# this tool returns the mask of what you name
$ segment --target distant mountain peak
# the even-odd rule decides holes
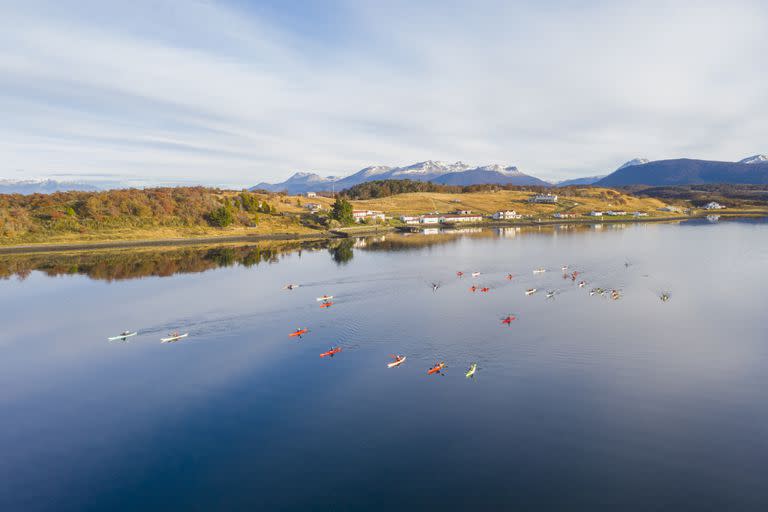
[[[748,164],[764,163],[768,163],[768,156],[764,154],[758,154],[743,159],[739,161],[739,163]]]
[[[649,162],[649,160],[645,158],[635,158],[626,162],[617,169],[618,170],[628,167],[633,166],[645,164]]]

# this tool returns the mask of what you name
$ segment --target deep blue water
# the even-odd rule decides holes
[[[768,455],[768,341],[765,308],[768,297],[768,224],[724,221],[718,223],[610,225],[580,229],[509,230],[468,235],[391,235],[331,251],[324,249],[288,253],[250,267],[231,261],[207,271],[109,281],[81,268],[55,277],[51,270],[0,281],[0,510],[411,510],[434,506],[441,510],[764,510],[768,509]],[[566,263],[589,283],[581,290],[559,270]],[[189,339],[172,345],[158,342],[173,329],[190,332]],[[594,287],[622,290],[620,301],[588,294]],[[128,343],[105,341],[126,328],[141,332]],[[327,293],[336,296],[334,307],[322,310],[314,298]],[[386,369],[390,353],[408,355],[400,368]],[[443,376],[425,374],[438,359],[448,363]],[[317,356],[338,343],[344,351],[331,359]],[[299,326],[312,330],[300,341],[286,335]],[[473,380],[463,376],[472,360],[481,367]],[[499,321],[510,312],[519,318],[508,328]],[[492,288],[486,293],[468,291],[473,282]],[[295,291],[281,289],[290,282],[303,284]],[[523,290],[532,287],[540,292],[527,298]],[[534,276],[532,269],[542,266],[549,272]],[[672,296],[667,303],[658,298],[665,290]]]

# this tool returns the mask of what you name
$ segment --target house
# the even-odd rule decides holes
[[[471,215],[473,211],[469,210],[457,210],[453,212],[453,213],[457,215]]]
[[[317,194],[314,192],[309,191],[305,194],[307,198],[313,198],[317,197]]]
[[[555,204],[558,200],[558,196],[553,194],[537,194],[531,197],[529,201],[534,203]]]
[[[362,222],[366,220],[375,220],[384,221],[385,217],[383,212],[370,210],[353,210],[353,219],[357,222]]]
[[[631,214],[635,217],[647,217],[648,215],[648,213],[644,212],[634,212]]]
[[[603,212],[601,211],[592,211],[587,215],[594,217],[601,217],[603,216]]]
[[[323,207],[322,204],[314,203],[306,203],[305,208],[314,213],[315,212],[321,211]]]
[[[607,211],[606,210],[605,215],[610,216],[622,216],[627,215],[627,212],[623,211]]]
[[[405,215],[400,217],[400,220],[404,223],[410,225],[414,224],[418,224],[420,221],[420,217],[418,216],[405,216]]]
[[[483,220],[483,216],[478,214],[462,215],[458,215],[451,214],[447,215],[440,216],[440,222],[446,223],[467,222],[479,222]]]
[[[425,224],[436,224],[440,223],[440,217],[437,215],[424,215],[420,217],[420,223]]]
[[[508,210],[506,211],[499,211],[493,214],[492,217],[495,220],[506,220],[521,219],[522,215],[513,210]]]
[[[716,202],[713,201],[708,203],[704,206],[704,209],[709,210],[721,209],[725,207],[724,206]]]
[[[576,214],[573,214],[558,212],[554,214],[553,213],[553,217],[557,219],[563,219],[574,218]]]

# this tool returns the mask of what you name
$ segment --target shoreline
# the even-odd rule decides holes
[[[421,231],[425,227],[407,226],[372,226],[368,228],[339,229],[302,234],[284,233],[223,236],[123,240],[110,240],[75,243],[70,242],[27,244],[0,246],[0,255],[29,254],[52,252],[65,252],[110,249],[123,249],[153,247],[206,245],[244,242],[325,240],[386,233],[394,231],[407,232]],[[450,228],[463,227],[485,227],[489,228],[508,227],[522,227],[573,224],[642,223],[703,219],[713,213],[705,214],[624,219],[606,218],[602,217],[578,219],[554,219],[522,221],[496,221],[476,223],[448,224],[431,225],[426,227]],[[732,211],[715,213],[721,217],[742,218],[768,216],[768,211]]]

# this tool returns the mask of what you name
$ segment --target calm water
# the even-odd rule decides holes
[[[269,250],[244,247],[79,257],[0,257],[5,280],[0,282],[0,510],[383,510],[437,507],[441,510],[559,509],[564,510],[766,510],[768,506],[768,341],[765,308],[768,291],[768,223],[731,221],[717,223],[659,224],[389,237],[324,246]],[[473,279],[455,277],[456,270],[483,272],[475,282],[492,288],[489,293],[469,292]],[[561,277],[563,263],[583,273],[585,289]],[[158,339],[174,329],[191,332],[187,341],[161,345]],[[621,300],[588,295],[592,287],[621,289]],[[128,328],[141,333],[127,344],[104,340]],[[406,353],[407,362],[395,370],[385,368],[390,353]],[[425,370],[439,359],[448,363],[445,375],[427,376]],[[321,310],[315,298],[325,293],[337,296],[334,307]],[[299,341],[286,334],[305,325],[312,331]],[[335,358],[317,356],[337,343],[344,348]],[[481,367],[473,380],[463,376],[472,360]],[[519,318],[509,328],[499,321],[510,312]],[[303,284],[295,291],[281,289],[289,281]],[[531,272],[540,265],[550,270],[541,276]],[[537,295],[523,296],[529,286],[541,290]],[[546,289],[559,290],[553,299],[545,299]],[[667,303],[658,298],[665,290],[672,295]]]

